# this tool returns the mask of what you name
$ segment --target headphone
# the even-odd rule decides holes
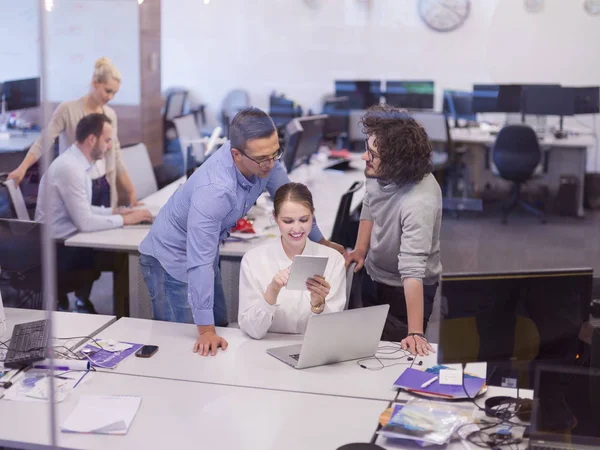
[[[513,397],[503,396],[496,396],[485,400],[485,416],[497,418],[503,420],[510,420],[515,414],[521,421],[529,422],[531,418],[532,403],[531,400],[525,399],[518,399]],[[514,406],[514,410],[510,410],[511,406]]]

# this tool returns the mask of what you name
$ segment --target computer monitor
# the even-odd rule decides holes
[[[522,85],[510,84],[508,85],[500,85],[499,88],[498,95],[497,112],[508,113],[517,113],[521,112],[522,96]]]
[[[296,105],[294,101],[286,98],[282,95],[276,95],[272,94],[269,99],[269,114],[277,128],[280,129],[284,127],[290,120],[296,117],[300,117],[302,114],[302,109],[300,106]]]
[[[379,104],[379,99],[382,93],[381,90],[381,80],[335,80],[335,93],[336,97],[348,97],[349,105],[351,109],[365,109],[374,105]]]
[[[434,105],[434,94],[435,88],[434,81],[422,80],[416,80],[412,81],[387,81],[385,92],[386,103],[396,107],[411,109],[433,109]]]
[[[292,172],[295,168],[302,164],[307,163],[312,155],[318,151],[323,135],[324,127],[327,119],[327,115],[317,115],[293,119],[288,124],[285,131],[284,162],[287,169],[288,173]]]
[[[473,92],[472,109],[474,113],[479,113],[498,112],[498,97],[500,89],[500,85],[496,84],[475,84],[473,87]]]
[[[444,90],[443,112],[449,117],[453,117],[454,119],[475,120],[475,115],[472,108],[473,96],[472,92]]]
[[[339,135],[343,133],[348,133],[349,117],[350,105],[348,97],[334,97],[326,100],[323,106],[322,114],[326,114],[328,117],[325,124],[324,131],[323,130],[325,136]]]
[[[574,115],[575,111],[575,93],[573,88],[557,86],[526,86],[524,89],[523,110],[523,114],[542,115],[567,116]]]
[[[23,79],[19,80],[5,81],[2,86],[2,95],[5,99],[6,103],[6,107],[8,111],[13,111],[36,107],[40,105],[40,78],[32,78],[28,79]]]
[[[583,87],[573,88],[574,94],[574,114],[578,115],[581,114],[600,114],[600,87],[595,86],[593,87]]]
[[[442,281],[442,318],[440,329],[438,360],[439,364],[481,362],[488,362],[488,385],[507,385],[506,380],[515,380],[515,371],[519,372],[519,387],[531,388],[531,373],[536,362],[576,364],[578,351],[578,337],[583,324],[589,319],[592,290],[593,270],[588,268],[574,269],[444,275]]]

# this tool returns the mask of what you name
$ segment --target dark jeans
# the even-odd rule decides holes
[[[405,338],[408,332],[408,322],[405,293],[403,287],[399,286],[391,286],[374,281],[365,273],[363,274],[362,287],[362,306],[366,307],[385,304],[389,304],[390,308],[381,339],[384,340],[398,342]],[[423,332],[427,327],[428,321],[433,309],[433,305],[435,296],[439,283],[432,285],[424,285],[424,309]]]
[[[188,284],[177,280],[167,273],[158,260],[152,256],[140,254],[140,268],[149,291],[152,302],[154,319],[182,323],[194,323],[192,311],[188,299]],[[214,288],[214,304],[213,309],[215,326],[228,326],[227,310],[218,262],[214,263],[214,285],[206,288]]]
[[[114,312],[117,317],[129,316],[129,286],[128,263],[127,255],[123,253],[103,252],[85,248],[65,247],[63,243],[58,243],[56,248],[57,266],[57,279],[58,303],[64,307],[68,306],[67,293],[74,292],[77,298],[84,302],[89,301],[94,281],[98,279],[102,272],[113,272],[113,290]]]

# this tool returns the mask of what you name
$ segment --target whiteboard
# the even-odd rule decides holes
[[[38,77],[40,72],[39,43],[39,27],[38,4],[37,0],[0,0],[0,17],[2,21],[0,28],[0,73],[0,81]]]
[[[103,56],[109,57],[122,74],[122,81],[120,89],[113,103],[132,105],[140,105],[140,59],[138,3],[134,0],[54,0],[53,12],[47,13],[46,57],[47,69],[47,99],[53,103],[79,98],[88,92],[96,59]],[[0,33],[0,81],[40,76],[39,4],[38,0],[0,0],[0,16],[2,20]]]
[[[47,26],[48,34],[46,41],[47,47],[48,101],[55,102],[74,99],[87,93],[91,80],[96,59],[103,56],[109,57],[122,74],[122,81],[120,89],[114,101],[119,104],[134,105],[140,104],[140,68],[138,3],[132,0],[54,0],[54,9],[48,16]]]

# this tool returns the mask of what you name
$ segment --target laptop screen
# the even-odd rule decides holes
[[[533,429],[532,437],[556,440],[580,444],[595,445],[600,444],[600,370],[568,367],[546,366],[538,367],[536,390],[536,402],[532,421]]]

